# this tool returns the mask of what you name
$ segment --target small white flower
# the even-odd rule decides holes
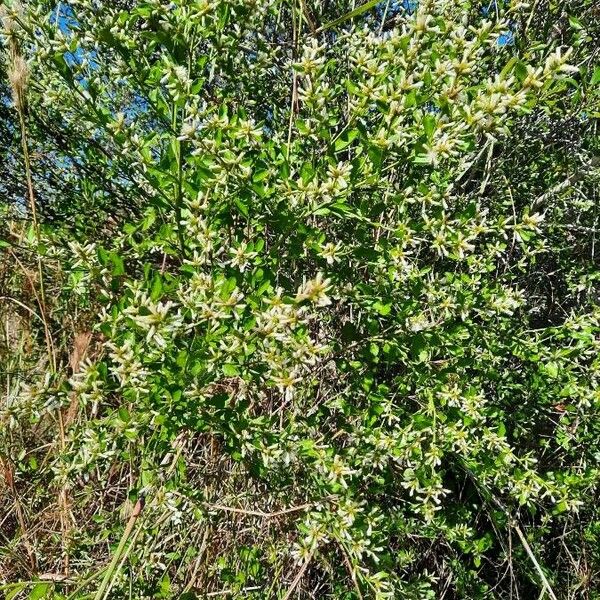
[[[236,247],[230,249],[230,253],[232,257],[228,263],[233,267],[237,267],[243,273],[252,259],[256,257],[258,253],[254,251],[249,251],[247,243],[243,242]]]
[[[331,279],[323,279],[323,273],[318,273],[315,279],[306,282],[298,288],[296,299],[297,302],[301,302],[304,300],[308,300],[320,307],[331,305],[331,300],[327,294],[327,292],[331,286]]]
[[[292,400],[295,390],[296,384],[300,382],[301,378],[296,373],[292,372],[277,376],[274,376],[272,379],[278,389],[284,396],[285,401],[288,402]]]
[[[320,250],[319,253],[321,257],[325,258],[328,264],[332,264],[335,262],[340,262],[339,253],[342,248],[342,244],[339,242],[334,244],[330,242],[323,245]]]
[[[328,166],[328,173],[329,177],[333,184],[335,188],[339,190],[343,190],[347,188],[348,184],[347,180],[349,179],[351,171],[351,165],[341,162],[340,162],[335,166]]]

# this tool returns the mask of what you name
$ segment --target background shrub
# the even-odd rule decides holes
[[[239,598],[597,598],[599,520],[594,498],[598,491],[599,321],[596,248],[598,181],[598,13],[592,1],[563,4],[434,0],[353,3],[268,0],[111,1],[32,2],[5,7],[2,122],[2,297],[4,394],[0,415],[4,488],[0,572],[10,598],[203,598],[220,593]]]

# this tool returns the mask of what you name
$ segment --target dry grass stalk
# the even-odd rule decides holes
[[[17,490],[14,481],[14,471],[12,466],[8,460],[4,460],[0,457],[0,465],[3,475],[5,484],[12,494],[14,501],[14,506],[15,512],[21,533],[21,538],[25,547],[32,572],[35,573],[37,569],[37,564],[35,552],[28,539],[29,535],[28,529]]]
[[[41,234],[38,219],[27,133],[26,116],[26,98],[29,75],[28,65],[21,51],[17,36],[17,24],[14,17],[9,13],[5,6],[1,14],[3,25],[8,37],[8,77],[14,105],[18,114],[21,134],[21,141],[29,203],[33,226],[38,246],[41,242]],[[40,309],[40,315],[43,321],[51,372],[56,374],[57,366],[50,328],[48,322],[42,261],[41,254],[37,252],[37,267],[39,279],[39,293],[38,302]],[[64,566],[64,572],[67,577],[69,573],[69,560],[67,546],[69,535],[69,504],[67,491],[64,486],[58,493],[58,503],[60,512],[63,543]],[[57,409],[60,451],[64,453],[65,445],[65,428],[62,410]],[[15,9],[19,12],[19,5],[15,3]]]
[[[25,105],[26,91],[29,75],[29,71],[27,63],[23,57],[17,53],[11,61],[8,71],[8,78],[12,93],[13,102],[18,112],[25,112]]]
[[[70,507],[71,503],[70,494],[64,485],[59,491],[59,495],[58,499],[60,508],[61,520],[61,528],[63,536],[63,567],[65,576],[69,576],[69,559],[68,544],[70,532]],[[73,375],[79,372],[81,362],[85,357],[89,349],[92,336],[91,332],[77,332],[74,338],[72,351],[69,360],[70,367]],[[70,400],[70,404],[65,415],[59,409],[59,423],[62,433],[62,440],[64,440],[65,430],[73,423],[77,415],[78,403],[78,398],[76,392],[72,392]],[[64,442],[61,450],[64,449]]]
[[[69,364],[73,376],[79,372],[81,363],[85,358],[89,350],[92,337],[92,332],[79,332],[75,334],[73,342],[73,348],[69,358]],[[66,429],[74,422],[77,415],[78,402],[78,398],[76,393],[72,391],[70,399],[70,404],[64,417],[64,425]]]

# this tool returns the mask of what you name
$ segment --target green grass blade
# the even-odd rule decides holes
[[[320,27],[316,32],[320,32],[326,30],[339,24],[362,14],[367,11],[371,9],[382,2],[382,0],[369,0],[369,1],[353,10],[338,18]]]

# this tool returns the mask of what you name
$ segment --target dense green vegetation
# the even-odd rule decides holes
[[[108,599],[112,598],[449,599],[600,599],[600,295],[598,261],[600,154],[600,11],[595,0],[470,1],[218,0],[32,0],[4,4],[0,74],[0,589],[6,598]]]

